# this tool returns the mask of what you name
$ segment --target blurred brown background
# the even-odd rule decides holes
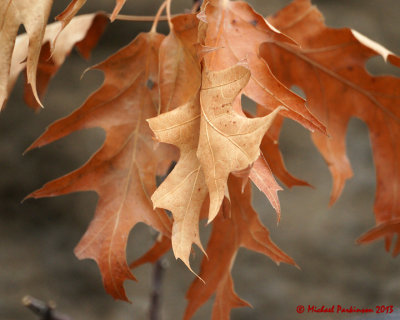
[[[40,135],[48,124],[78,107],[102,83],[102,74],[96,71],[88,72],[81,81],[80,76],[85,67],[100,61],[133,39],[138,32],[149,30],[151,24],[116,21],[107,30],[88,63],[73,53],[52,82],[44,101],[45,109],[36,115],[26,107],[22,100],[22,83],[20,79],[0,120],[0,319],[35,319],[34,315],[21,306],[21,298],[27,293],[44,300],[56,300],[59,310],[68,314],[75,320],[103,320],[148,319],[148,311],[152,266],[148,265],[135,270],[139,283],[126,283],[127,292],[133,304],[116,302],[104,292],[98,270],[94,262],[87,260],[79,262],[73,255],[73,248],[83,234],[93,214],[97,198],[94,193],[74,194],[53,199],[31,200],[20,203],[24,196],[45,183],[82,165],[101,144],[105,134],[99,129],[78,132],[58,142],[22,156],[22,152]],[[354,244],[355,238],[374,225],[373,206],[375,187],[375,175],[366,125],[355,119],[350,124],[348,131],[348,152],[356,175],[349,181],[341,198],[332,208],[328,207],[331,180],[327,167],[314,147],[306,130],[291,121],[286,121],[281,139],[281,145],[287,166],[291,172],[312,184],[315,188],[296,188],[280,192],[282,211],[281,223],[276,227],[274,211],[265,198],[255,191],[255,205],[262,219],[271,231],[273,240],[301,265],[301,271],[286,265],[278,267],[267,258],[245,250],[240,250],[233,272],[237,293],[255,307],[236,309],[231,313],[234,320],[245,319],[351,319],[350,315],[332,316],[324,314],[296,314],[296,305],[341,305],[373,308],[377,305],[392,305],[400,309],[400,261],[385,253],[382,242],[360,247]],[[315,0],[314,2],[325,15],[328,25],[338,27],[351,26],[395,52],[400,53],[400,0]],[[170,254],[167,258],[170,266],[166,271],[162,311],[164,320],[181,319],[186,303],[184,296],[193,278],[192,274]],[[153,235],[145,226],[137,226],[127,248],[129,260],[138,256],[150,246]],[[136,1],[128,0],[121,13],[154,15],[161,0]],[[272,14],[291,1],[283,0],[250,0],[251,4],[264,15]],[[82,12],[101,10],[111,12],[115,1],[88,1]],[[400,76],[398,71],[385,65],[382,59],[376,58],[368,66],[370,71],[376,74],[391,72]],[[173,12],[179,12],[191,6],[191,0],[173,0]],[[210,302],[195,315],[194,319],[208,319],[211,307]],[[57,1],[51,17],[63,9],[70,1]],[[167,33],[165,22],[158,29]]]

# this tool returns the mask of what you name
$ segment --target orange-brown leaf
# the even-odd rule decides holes
[[[278,114],[272,125],[265,135],[261,143],[260,148],[266,160],[275,176],[283,183],[290,188],[294,186],[311,186],[308,183],[295,177],[287,171],[283,158],[279,148],[279,137],[283,122],[284,118]],[[257,109],[257,116],[265,116],[267,113],[265,109],[258,106]]]
[[[128,236],[135,223],[144,222],[164,234],[170,235],[171,221],[164,211],[152,209],[150,196],[156,188],[155,179],[158,165],[165,160],[161,148],[155,150],[151,132],[145,119],[156,116],[158,108],[158,52],[163,36],[152,32],[145,34],[141,34],[130,44],[96,67],[104,72],[105,80],[101,88],[89,97],[83,106],[69,116],[54,123],[47,130],[29,149],[42,146],[83,128],[102,127],[106,132],[106,140],[100,150],[83,166],[70,174],[48,183],[43,187],[29,195],[34,198],[59,195],[84,190],[94,190],[99,194],[99,200],[94,219],[75,250],[76,255],[81,259],[88,258],[94,259],[99,266],[107,292],[115,298],[127,300],[123,286],[124,279],[134,279],[126,262],[125,253]],[[150,81],[152,86],[147,86]]]
[[[55,19],[61,22],[61,26],[59,28],[59,32],[61,32],[70,22],[81,8],[86,2],[86,0],[72,0],[66,8],[60,14],[55,17]]]
[[[400,218],[400,142],[400,79],[390,76],[372,76],[365,69],[366,60],[379,54],[396,66],[400,66],[400,58],[367,38],[350,29],[335,29],[325,26],[321,13],[307,0],[297,0],[282,10],[270,20],[272,24],[299,43],[300,47],[278,41],[263,44],[260,49],[260,54],[268,61],[275,61],[273,70],[280,80],[288,86],[297,85],[305,91],[310,109],[328,128],[329,137],[316,132],[312,136],[315,143],[327,162],[334,180],[331,198],[331,204],[338,198],[342,191],[346,180],[353,175],[346,153],[345,134],[350,117],[357,117],[365,121],[369,128],[377,174],[377,190],[375,206],[376,219],[378,224]],[[387,249],[390,242],[387,236]]]
[[[244,94],[270,111],[284,105],[286,109],[281,113],[299,122],[309,129],[325,132],[323,125],[310,113],[305,104],[304,100],[289,90],[277,80],[270,70],[269,66],[259,55],[259,47],[261,43],[278,41],[290,44],[294,42],[272,27],[245,2],[224,0],[204,0],[201,27],[206,29],[205,35],[200,35],[201,44],[208,47],[213,47],[217,49],[204,57],[207,70],[221,70],[230,67],[243,60],[247,61],[252,76],[244,89]]]
[[[392,240],[394,234],[397,234],[397,238],[395,246],[392,253],[393,257],[397,256],[400,252],[400,219],[396,218],[389,221],[379,224],[375,227],[365,233],[357,239],[357,243],[361,244],[365,244],[383,238]],[[390,250],[390,246],[386,249]]]
[[[294,260],[280,250],[271,240],[267,228],[263,226],[251,204],[251,187],[249,182],[242,193],[241,179],[231,176],[229,180],[229,191],[231,198],[231,217],[226,217],[220,213],[213,222],[213,230],[207,248],[208,258],[203,258],[201,268],[200,277],[205,280],[205,285],[200,279],[196,278],[189,289],[187,295],[187,299],[189,300],[184,319],[187,320],[191,318],[198,308],[202,305],[215,293],[216,297],[214,304],[212,316],[212,320],[228,320],[231,309],[236,307],[249,306],[249,304],[238,297],[234,290],[231,275],[231,271],[238,249],[242,247],[264,254],[271,258],[276,263],[284,262],[290,264],[295,265]]]
[[[277,213],[278,221],[279,223],[281,212],[280,205],[278,196],[277,191],[283,190],[276,181],[268,164],[265,159],[262,153],[254,163],[252,168],[251,168],[249,177],[254,184],[256,185],[258,189],[264,193]]]
[[[160,113],[167,112],[192,100],[198,93],[201,83],[200,66],[197,60],[196,51],[198,20],[194,14],[186,14],[175,17],[171,20],[172,28],[169,35],[163,41],[160,48],[160,77],[159,81],[160,91]]]

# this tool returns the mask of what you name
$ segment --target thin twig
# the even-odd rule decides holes
[[[197,12],[199,11],[201,6],[202,6],[203,0],[194,0],[193,2],[194,4],[192,10],[193,12]]]
[[[146,22],[153,22],[155,18],[155,16],[142,16],[128,15],[124,15],[120,14],[118,15],[117,15],[115,20],[129,21]],[[159,21],[167,21],[168,19],[166,15],[164,15],[159,17]],[[111,14],[108,14],[109,17],[111,17]],[[175,16],[177,15],[172,15]]]
[[[150,320],[161,320],[161,296],[163,276],[168,265],[168,261],[164,258],[164,259],[160,258],[153,266],[152,288],[150,305],[149,312]],[[163,176],[156,176],[156,183],[157,187],[162,183],[175,167],[176,163],[177,162],[173,161],[169,168],[167,173]]]
[[[125,21],[140,22],[153,22],[156,17],[157,16],[147,16],[129,15],[120,14],[116,15],[115,20]],[[197,12],[200,7],[202,3],[202,1],[196,0],[194,0],[194,4],[192,8],[189,12],[193,12],[193,13]],[[167,15],[163,15],[159,17],[158,21],[168,21],[168,17]],[[171,18],[173,18],[179,15],[180,14],[171,14]],[[111,17],[111,14],[107,14],[108,17]]]
[[[163,277],[166,269],[165,264],[165,260],[159,259],[155,264],[153,268],[153,282],[152,286],[153,290],[151,294],[150,316],[150,320],[161,320],[161,293]]]
[[[71,320],[71,318],[66,315],[59,313],[54,310],[55,308],[55,303],[53,302],[46,303],[38,299],[34,298],[30,296],[25,296],[22,300],[23,305],[29,309],[41,319],[39,320]]]

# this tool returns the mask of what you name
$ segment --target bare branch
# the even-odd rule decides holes
[[[25,296],[22,300],[23,305],[29,309],[35,314],[40,317],[40,320],[72,320],[71,318],[63,314],[59,313],[54,310],[56,306],[54,302],[52,301],[48,302],[47,304],[44,302],[38,299],[34,298],[30,296]]]

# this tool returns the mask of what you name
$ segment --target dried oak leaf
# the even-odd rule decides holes
[[[0,67],[3,71],[0,75],[0,109],[4,106],[18,74],[26,67],[27,82],[25,92],[27,103],[35,108],[41,105],[39,95],[47,84],[45,79],[50,76],[46,73],[55,73],[60,64],[69,53],[75,41],[83,56],[88,56],[91,50],[96,44],[98,39],[104,30],[106,16],[92,15],[92,24],[79,19],[82,27],[78,28],[78,20],[73,28],[69,28],[68,34],[59,39],[63,31],[74,18],[79,9],[85,4],[86,0],[72,0],[65,10],[55,18],[61,22],[46,27],[53,0],[39,0],[35,1],[25,0],[14,0],[12,1],[1,1],[0,6],[0,43]],[[125,2],[125,0],[116,0],[116,4],[110,19],[114,20]],[[23,25],[28,35],[17,37],[19,26]],[[53,52],[57,52],[56,57],[47,62]],[[38,65],[43,69],[37,71]],[[56,45],[58,38],[61,44]],[[46,68],[45,74],[40,74]],[[86,19],[90,20],[88,14]],[[49,70],[54,68],[54,72]],[[36,76],[36,72],[40,73]]]
[[[254,163],[250,171],[249,177],[256,186],[261,191],[266,195],[272,206],[275,210],[277,212],[278,222],[280,221],[281,212],[279,200],[277,193],[278,191],[283,190],[276,181],[270,167],[267,162],[262,153],[261,153],[258,159]]]
[[[204,251],[200,239],[198,226],[201,207],[208,192],[205,182],[204,174],[196,155],[199,140],[200,114],[199,98],[197,94],[194,100],[169,112],[162,114],[155,118],[148,120],[150,126],[158,140],[162,142],[176,145],[180,150],[180,157],[178,162],[172,171],[154,193],[151,198],[155,207],[167,209],[172,212],[173,218],[172,239],[171,237],[173,251],[176,258],[180,258],[187,266],[191,270],[189,259],[191,250],[192,243],[195,243],[200,249]]]
[[[84,166],[65,176],[48,183],[28,197],[36,198],[60,195],[78,191],[95,190],[100,197],[94,218],[85,234],[75,249],[75,253],[79,259],[90,258],[96,261],[101,271],[106,291],[117,299],[127,300],[123,285],[124,279],[134,279],[126,262],[126,246],[129,233],[137,223],[142,222],[153,227],[165,235],[170,236],[171,221],[163,210],[153,210],[150,196],[156,188],[155,179],[158,167],[168,160],[169,152],[161,145],[155,150],[151,131],[145,120],[158,114],[158,50],[164,36],[153,32],[139,34],[133,42],[94,68],[104,71],[105,79],[101,88],[90,96],[80,108],[67,117],[55,122],[47,130],[29,149],[42,146],[59,139],[77,130],[94,127],[102,127],[106,132],[106,139],[103,145]],[[153,83],[149,88],[148,83]]]
[[[26,60],[27,74],[27,83],[31,85],[33,93],[39,103],[39,98],[36,89],[36,73],[40,52],[48,18],[53,1],[51,0],[39,0],[35,1],[27,0],[17,0],[13,1],[0,1],[0,70],[2,71],[0,74],[0,109],[4,106],[6,100],[9,92],[8,84],[9,80],[10,69],[14,46],[20,25],[23,24],[29,38],[29,46],[27,50]]]
[[[201,112],[199,146],[197,151],[197,155],[204,173],[210,196],[209,222],[215,218],[219,210],[227,190],[227,181],[230,173],[246,169],[256,161],[260,154],[259,146],[264,135],[272,123],[274,118],[282,107],[277,108],[267,116],[258,118],[250,119],[237,113],[232,106],[233,102],[247,84],[250,77],[250,70],[242,65],[238,64],[220,71],[213,71],[203,70],[200,97]]]
[[[308,183],[295,177],[288,172],[284,163],[283,157],[280,151],[278,142],[280,133],[284,118],[280,115],[277,116],[273,123],[265,135],[260,145],[260,149],[275,176],[283,183],[290,188],[294,186],[310,186]],[[268,112],[263,107],[257,107],[257,116],[265,116]]]
[[[258,189],[264,193],[277,213],[278,223],[280,220],[281,213],[279,199],[277,193],[277,191],[283,190],[276,181],[274,175],[274,174],[284,183],[289,187],[296,185],[309,185],[308,183],[298,179],[291,175],[287,170],[284,164],[282,155],[279,149],[278,141],[279,135],[283,120],[282,116],[278,114],[270,127],[264,136],[260,145],[260,156],[249,170],[249,177],[258,188]],[[266,116],[268,113],[265,108],[258,106],[257,109],[257,116],[259,117]]]
[[[198,20],[195,14],[184,14],[174,17],[171,21],[171,28],[170,33],[163,41],[160,47],[160,72],[159,76],[160,98],[160,113],[167,112],[192,100],[198,93],[201,83],[201,76],[200,65],[197,59],[196,51]]]
[[[250,306],[247,302],[239,298],[234,290],[231,271],[238,249],[242,247],[261,253],[269,257],[278,264],[284,262],[289,264],[296,265],[293,259],[280,250],[271,240],[267,229],[261,222],[251,204],[251,187],[249,182],[242,191],[242,182],[240,178],[231,176],[228,183],[231,200],[231,216],[227,217],[221,214],[216,217],[213,222],[213,230],[207,247],[208,259],[204,257],[201,266],[200,277],[205,280],[205,284],[198,278],[195,279],[187,293],[188,304],[184,318],[186,320],[190,319],[196,311],[202,305],[215,293],[216,296],[212,312],[212,320],[228,320],[232,308],[246,306]]]
[[[399,238],[400,230],[400,218],[395,218],[393,219],[382,223],[365,233],[357,239],[357,243],[364,244],[369,243],[383,237],[389,237],[390,240],[394,234],[398,234]],[[397,240],[394,248],[392,253],[393,257],[397,256],[400,252],[400,241]]]
[[[192,243],[197,244],[203,251],[199,235],[198,223],[201,206],[207,194],[207,188],[204,181],[204,176],[196,155],[198,143],[200,121],[199,91],[201,83],[200,63],[197,59],[195,45],[197,41],[197,32],[198,20],[194,14],[184,14],[172,19],[170,25],[171,32],[163,41],[160,47],[160,71],[159,75],[160,93],[160,110],[162,114],[155,118],[147,120],[158,141],[178,146],[180,153],[180,157],[176,166],[152,196],[153,206],[170,210],[173,216],[172,240],[172,246],[176,259],[180,258],[190,269],[189,259]]]
[[[323,125],[310,113],[305,104],[304,100],[289,90],[272,74],[268,60],[267,62],[259,56],[259,47],[261,43],[277,41],[293,45],[293,41],[275,29],[260,15],[255,12],[247,2],[223,0],[209,0],[203,2],[202,11],[199,15],[200,21],[199,41],[203,46],[216,48],[216,50],[204,56],[205,65],[208,70],[221,70],[230,67],[243,60],[247,61],[251,74],[250,80],[244,89],[244,94],[269,111],[283,105],[287,110],[281,111],[283,115],[294,119],[312,131],[317,130],[325,132]]]
[[[61,21],[62,25],[58,32],[60,32],[65,28],[74,17],[81,8],[86,2],[88,0],[72,0],[65,10],[57,16],[56,17],[57,20]],[[113,22],[125,3],[127,1],[125,0],[117,0],[114,2],[116,2],[115,6],[110,18],[111,22]]]
[[[108,18],[101,13],[76,16],[60,35],[53,49],[50,43],[55,37],[60,27],[60,22],[56,22],[49,25],[46,28],[37,68],[36,81],[38,96],[42,98],[51,79],[62,65],[74,46],[85,59],[88,59],[92,50],[96,45],[105,28],[108,23]],[[8,82],[8,92],[11,91],[20,72],[25,69],[26,65],[24,61],[27,55],[28,43],[28,35],[24,34],[17,37],[11,63],[10,75]],[[26,103],[32,108],[36,109],[40,106],[34,96],[30,85],[26,82],[24,98]]]
[[[261,44],[260,55],[272,63],[274,74],[287,86],[297,85],[305,92],[310,110],[327,126],[329,137],[316,132],[312,136],[314,142],[326,160],[334,180],[331,198],[331,204],[338,198],[342,191],[346,180],[353,175],[346,153],[345,137],[347,125],[351,117],[357,117],[365,121],[369,128],[377,177],[377,187],[376,200],[374,209],[377,223],[384,223],[388,226],[386,237],[386,249],[390,249],[392,229],[390,221],[400,217],[400,143],[400,79],[390,76],[372,76],[365,69],[366,60],[379,54],[394,65],[400,67],[400,58],[371,40],[350,29],[335,29],[325,26],[322,15],[308,0],[296,0],[269,20],[273,25],[299,43],[300,47],[278,41]]]

